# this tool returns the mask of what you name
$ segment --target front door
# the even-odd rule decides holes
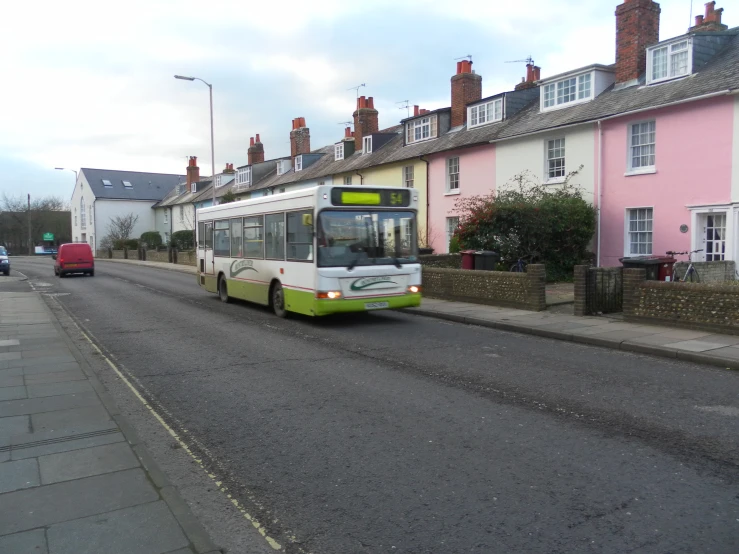
[[[725,259],[726,247],[726,236],[727,218],[725,213],[707,214],[703,217],[703,229],[702,227],[703,242],[702,247],[704,251],[702,254],[705,261],[722,261]]]
[[[205,242],[204,265],[205,274],[214,275],[214,264],[213,241],[213,222],[204,223],[205,235]]]

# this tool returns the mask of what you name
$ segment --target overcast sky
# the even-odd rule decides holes
[[[0,72],[4,81],[0,91],[0,191],[17,194],[72,196],[74,174],[53,170],[57,165],[76,170],[86,167],[183,174],[187,156],[197,155],[203,176],[210,173],[208,93],[203,83],[174,80],[173,74],[196,75],[214,84],[216,171],[227,163],[246,164],[249,138],[260,132],[267,159],[288,154],[291,119],[305,116],[313,149],[337,141],[343,134],[342,122],[351,120],[357,96],[350,88],[365,82],[359,93],[374,97],[381,128],[396,124],[406,113],[397,102],[407,100],[429,110],[450,105],[450,82],[458,57],[472,55],[475,71],[483,76],[483,96],[510,90],[525,74],[525,63],[505,63],[532,56],[544,77],[593,63],[614,63],[616,0],[429,0],[347,0],[259,1],[131,0],[113,3],[96,0],[44,0],[13,3],[3,7],[3,31],[0,35]],[[690,0],[662,0],[661,39],[685,33],[690,18]],[[726,1],[716,5],[728,7],[724,20],[731,26],[739,21]],[[703,12],[703,1],[693,1],[693,15]]]

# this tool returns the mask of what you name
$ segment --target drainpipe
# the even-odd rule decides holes
[[[424,156],[420,156],[419,160],[426,163],[426,231],[426,243],[429,247],[429,236],[430,214],[430,202],[429,181],[429,162]]]
[[[597,185],[597,205],[598,209],[597,216],[597,266],[601,267],[601,231],[602,209],[602,147],[603,137],[602,124],[601,120],[597,120],[598,130],[598,162]]]
[[[359,176],[360,178],[360,186],[364,185],[363,184],[363,175],[358,171],[360,170],[355,170],[355,174]]]

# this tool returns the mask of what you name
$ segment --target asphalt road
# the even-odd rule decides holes
[[[739,553],[739,373],[735,372],[389,312],[321,320],[276,318],[265,309],[238,302],[225,304],[197,287],[191,275],[100,261],[94,277],[54,278],[49,260],[16,259],[13,268],[27,274],[33,287],[53,295],[132,376],[175,428],[186,432],[196,450],[236,497],[289,552],[338,553],[577,553]]]

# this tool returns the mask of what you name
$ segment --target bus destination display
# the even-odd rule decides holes
[[[411,191],[407,189],[399,189],[395,191],[373,189],[341,188],[334,188],[331,192],[331,201],[334,206],[364,206],[387,207],[408,207],[411,203]]]

